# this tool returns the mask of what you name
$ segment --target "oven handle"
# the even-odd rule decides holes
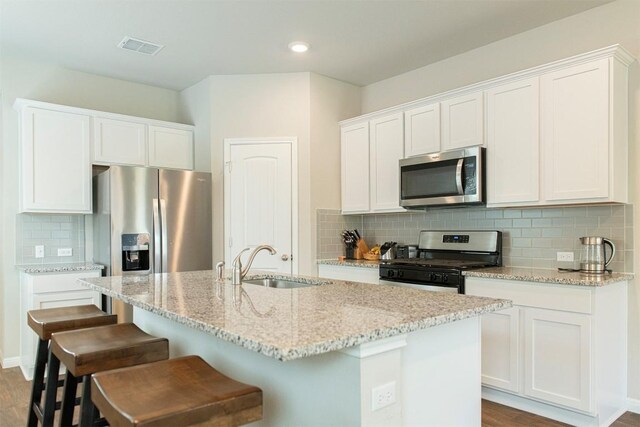
[[[462,178],[462,173],[464,161],[464,158],[460,158],[458,161],[456,168],[456,182],[458,193],[458,194],[463,195],[464,193]]]

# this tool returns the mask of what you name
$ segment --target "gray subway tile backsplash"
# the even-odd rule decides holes
[[[18,214],[16,218],[16,264],[22,265],[29,264],[51,264],[81,262],[85,262],[85,219],[83,215],[28,214]],[[72,248],[72,256],[57,257],[58,248]],[[35,257],[35,245],[45,245],[44,258]]]
[[[401,244],[416,244],[419,231],[425,229],[452,229],[456,230],[495,229],[503,232],[503,262],[504,266],[547,268],[578,266],[580,254],[579,237],[591,235],[607,237],[613,240],[617,248],[616,258],[610,265],[614,271],[633,272],[633,205],[609,205],[605,206],[588,206],[518,209],[491,209],[480,207],[467,208],[431,209],[425,212],[419,211],[391,214],[341,215],[340,210],[318,209],[318,258],[334,258],[345,253],[340,236],[341,229],[359,228],[369,246],[395,240]],[[558,251],[574,253],[575,263],[560,263],[555,260]]]

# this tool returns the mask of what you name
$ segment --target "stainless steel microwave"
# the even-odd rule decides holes
[[[400,206],[409,209],[416,209],[428,206],[472,204],[483,204],[485,200],[484,177],[484,165],[485,149],[481,147],[474,147],[466,149],[437,153],[400,160]]]

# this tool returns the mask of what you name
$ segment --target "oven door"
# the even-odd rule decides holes
[[[400,205],[407,208],[416,208],[429,205],[465,204],[483,203],[483,187],[482,183],[483,169],[483,147],[474,147],[468,149],[439,153],[400,160]]]
[[[459,287],[455,286],[448,286],[432,284],[409,283],[405,282],[380,279],[379,282],[381,284],[412,288],[422,290],[429,291],[442,292],[457,293],[461,293]]]

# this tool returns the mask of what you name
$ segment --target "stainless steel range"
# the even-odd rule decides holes
[[[417,258],[402,258],[385,261],[380,265],[380,283],[409,287],[425,290],[465,293],[463,270],[498,266],[502,266],[502,233],[498,231],[429,231],[425,230],[420,232]]]

